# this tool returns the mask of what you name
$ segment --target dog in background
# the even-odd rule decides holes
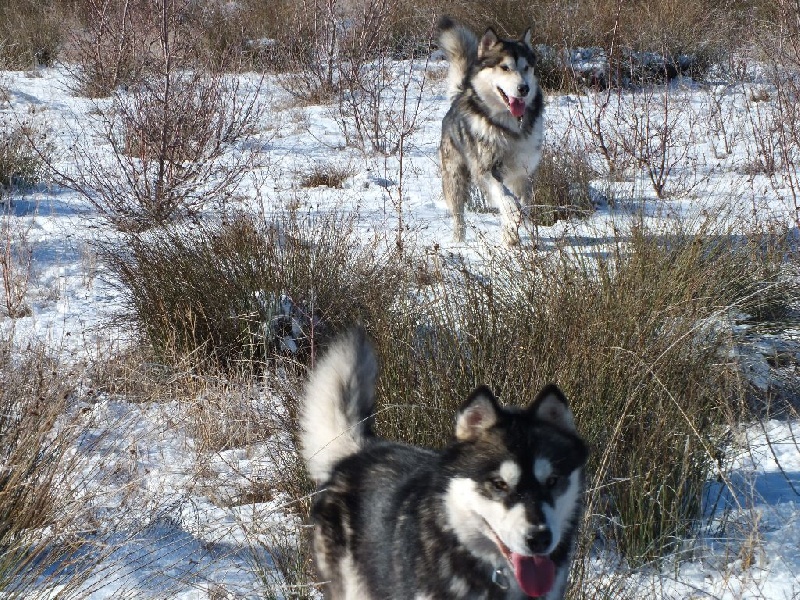
[[[500,210],[506,243],[515,244],[519,242],[519,227],[529,205],[532,191],[531,179],[541,159],[544,125],[543,119],[544,97],[534,72],[536,56],[530,40],[530,28],[517,40],[500,38],[492,29],[488,29],[479,40],[471,30],[444,16],[439,22],[439,44],[449,60],[448,88],[452,103],[442,123],[440,154],[444,198],[454,218],[454,240],[463,241],[465,233],[464,209],[468,198],[470,185],[477,185],[487,199]]]
[[[300,443],[309,472],[318,487],[312,507],[314,557],[327,600],[408,600],[519,599],[531,597],[563,600],[582,506],[587,447],[578,434],[564,395],[555,385],[545,386],[526,408],[503,407],[489,388],[481,385],[464,401],[456,416],[454,441],[441,452],[386,440],[372,434],[377,360],[363,331],[357,330],[335,341],[311,375],[300,412]]]

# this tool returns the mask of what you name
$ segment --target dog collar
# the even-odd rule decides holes
[[[494,570],[492,574],[491,581],[501,589],[505,591],[509,589],[510,586],[508,577],[506,571],[504,567],[499,567]]]

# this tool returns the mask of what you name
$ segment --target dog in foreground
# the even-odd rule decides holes
[[[517,40],[499,38],[491,28],[478,40],[473,32],[448,17],[439,20],[439,44],[449,60],[448,89],[452,104],[443,121],[440,150],[444,198],[454,218],[454,239],[462,242],[465,233],[464,210],[471,184],[477,185],[487,199],[499,209],[504,226],[504,240],[510,244],[519,243],[518,230],[531,199],[531,179],[541,159],[543,135],[543,94],[534,72],[536,56],[530,40],[530,28]]]
[[[544,388],[526,408],[503,407],[487,386],[479,386],[464,402],[456,416],[454,441],[441,452],[385,440],[373,435],[374,386],[378,368],[374,353],[362,330],[353,331],[334,343],[311,375],[301,412],[301,451],[317,488],[312,509],[314,558],[326,598],[340,600],[431,599],[511,599],[533,597],[555,600],[564,597],[582,503],[587,446],[576,432],[573,417],[560,390],[552,384]]]

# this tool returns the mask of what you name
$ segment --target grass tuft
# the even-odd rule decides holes
[[[28,121],[17,123],[4,119],[0,125],[0,186],[6,190],[29,187],[39,182],[45,171],[47,159],[51,152],[51,145],[47,140],[47,134],[42,126],[33,121]]]
[[[588,162],[586,155],[575,150],[545,145],[542,151],[542,159],[534,177],[533,190],[533,204],[531,208],[531,217],[537,225],[550,226],[559,220],[589,216],[595,209],[591,198],[589,183],[593,176],[593,172]]]
[[[60,585],[65,592],[77,589],[89,576],[88,572],[73,570],[74,551],[79,545],[74,536],[74,526],[79,520],[80,506],[74,502],[70,485],[74,474],[71,470],[69,451],[74,443],[76,432],[65,424],[64,416],[67,412],[74,383],[73,378],[64,375],[68,369],[43,348],[35,345],[21,348],[10,338],[0,339],[0,594],[9,598],[33,598],[43,585]]]
[[[331,164],[316,164],[301,177],[300,186],[306,188],[325,187],[341,189],[346,180],[354,175],[354,170],[348,166],[343,167]]]
[[[395,256],[381,249],[378,243],[361,245],[355,232],[353,217],[298,215],[272,220],[242,215],[231,220],[192,227],[177,227],[128,238],[124,249],[107,248],[106,259],[125,289],[132,313],[149,342],[161,353],[205,357],[227,367],[282,356],[312,360],[319,345],[327,336],[358,320],[382,320],[381,308],[391,304],[401,281]]]

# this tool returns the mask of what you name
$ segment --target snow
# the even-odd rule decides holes
[[[622,568],[609,574],[607,564],[592,563],[601,581],[618,579],[621,571],[628,580],[627,589],[640,590],[631,597],[641,597],[645,590],[659,598],[769,599],[796,598],[800,584],[800,505],[798,501],[800,488],[800,423],[773,420],[743,427],[736,442],[738,450],[727,470],[724,485],[714,482],[709,485],[708,502],[714,508],[704,533],[680,554],[682,560],[669,560],[658,568],[644,569],[632,574]]]
[[[248,503],[239,494],[255,481],[268,483],[274,469],[275,445],[290,443],[265,436],[239,447],[207,452],[193,426],[191,399],[141,402],[101,391],[64,417],[83,426],[70,458],[88,541],[102,539],[107,550],[92,566],[92,575],[75,590],[67,580],[42,580],[40,591],[45,596],[104,598],[261,598],[265,579],[281,586],[267,548],[295,543],[299,525],[285,508],[290,499],[278,491]],[[380,231],[391,238],[399,226],[419,247],[476,258],[481,245],[499,243],[501,228],[497,213],[469,213],[466,243],[451,242],[451,221],[440,191],[437,150],[441,119],[447,108],[442,62],[430,62],[415,132],[407,141],[401,178],[399,158],[367,155],[346,146],[332,106],[296,106],[272,79],[259,88],[260,75],[241,75],[242,81],[260,94],[268,107],[259,136],[264,167],[240,185],[242,203],[278,211],[292,201],[311,210],[340,209],[358,211],[358,225],[366,237]],[[800,596],[800,421],[772,421],[744,424],[733,434],[724,484],[709,481],[709,498],[715,498],[704,532],[673,560],[632,572],[603,554],[589,558],[598,586],[621,579],[625,597],[790,599]],[[684,80],[669,91],[682,165],[667,181],[679,192],[666,204],[656,200],[646,176],[618,183],[600,177],[591,184],[599,197],[613,198],[615,209],[605,206],[586,219],[558,223],[538,230],[543,247],[567,234],[579,247],[613,232],[628,203],[642,207],[653,223],[674,212],[690,219],[711,205],[729,203],[731,213],[795,226],[790,194],[776,194],[767,177],[746,169],[758,156],[748,98],[756,84],[728,84],[707,88]],[[81,195],[58,187],[41,187],[17,196],[7,219],[24,233],[34,253],[35,285],[29,292],[30,316],[0,320],[0,331],[21,346],[41,341],[71,360],[104,355],[110,344],[122,345],[130,333],[108,324],[120,307],[121,296],[94,253],[93,243],[113,234]],[[71,93],[69,69],[61,67],[29,73],[5,73],[2,82],[11,92],[3,113],[12,119],[32,119],[46,127],[60,167],[69,169],[74,145],[90,139],[98,156],[109,150],[92,134],[96,103]],[[580,120],[580,107],[599,111],[604,97],[601,92],[581,97],[560,94],[547,99],[547,139],[551,144],[566,139],[584,150],[601,173],[606,167]],[[752,380],[766,389],[777,374],[764,359],[778,348],[797,357],[796,330],[758,336],[744,353],[753,358]],[[298,188],[297,179],[314,165],[337,164],[352,172],[342,190]],[[665,90],[654,89],[652,106],[614,94],[602,118],[613,120],[639,102],[637,110],[657,109]],[[254,402],[268,405],[275,400],[267,388],[256,392]],[[531,243],[532,232],[523,232],[522,243]]]

